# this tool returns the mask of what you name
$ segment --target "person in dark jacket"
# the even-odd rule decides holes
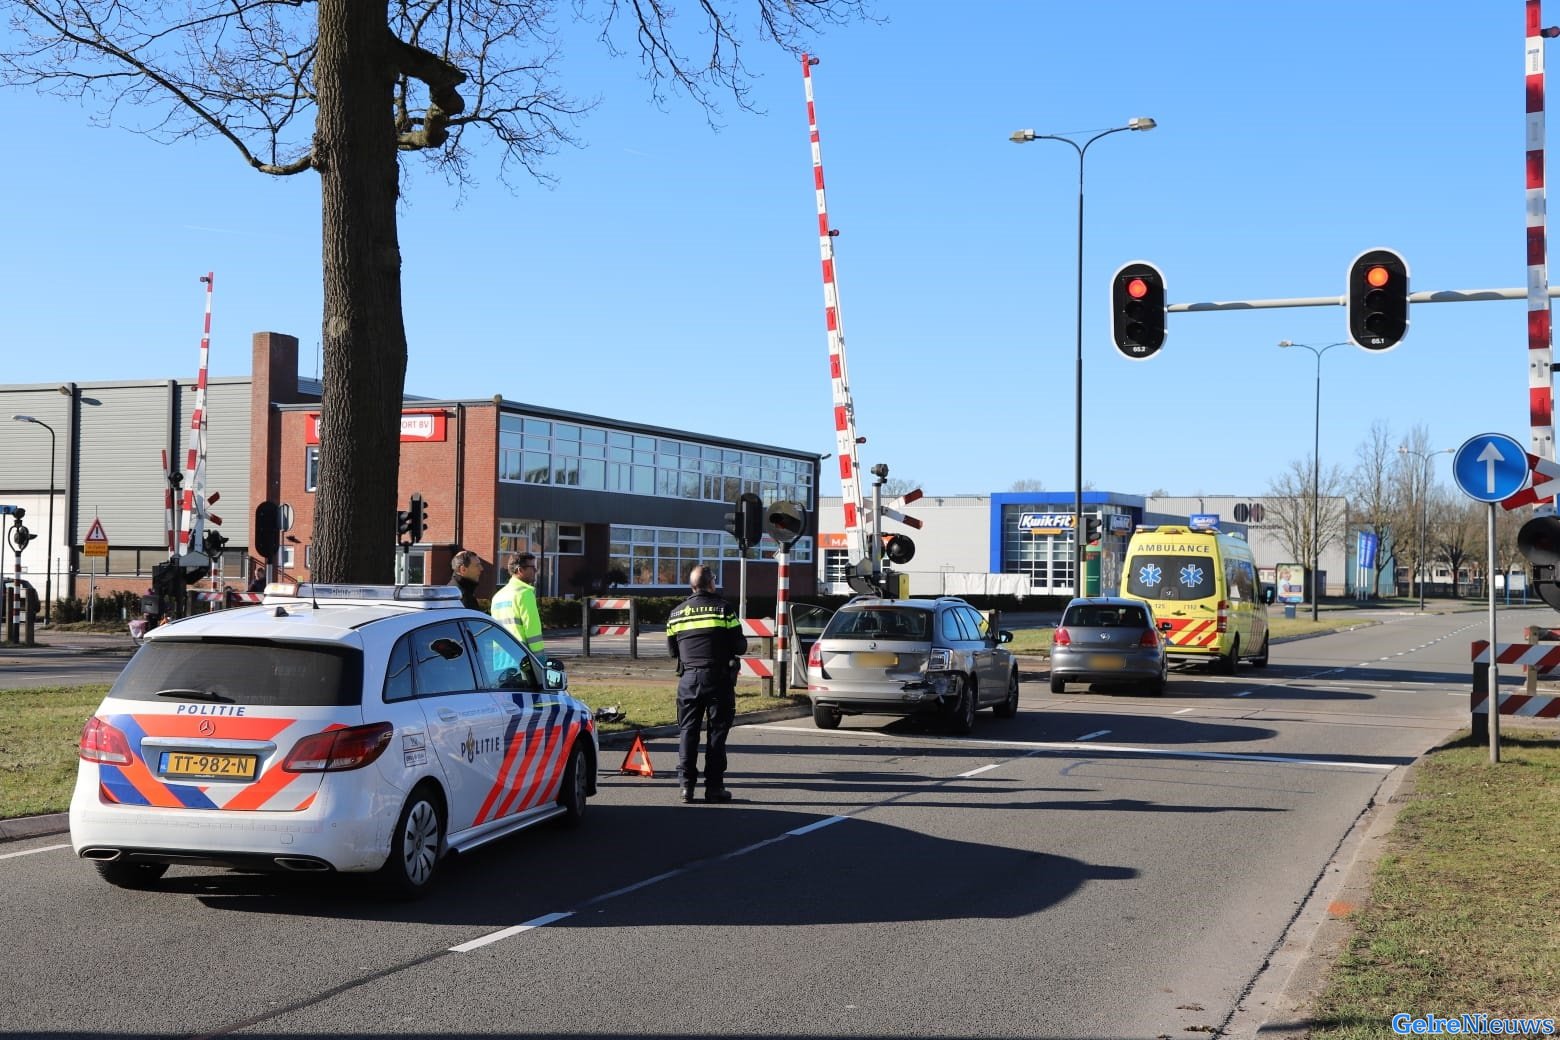
[[[452,557],[453,575],[448,584],[459,588],[463,606],[473,610],[480,610],[477,593],[484,564],[475,552],[468,550],[461,550]]]
[[[715,591],[715,576],[713,568],[698,564],[690,573],[691,596],[671,612],[666,626],[670,654],[676,660],[679,679],[677,699],[680,736],[677,771],[682,801],[693,802],[699,778],[698,755],[701,727],[708,718],[705,770],[705,801],[726,802],[733,798],[723,783],[727,764],[726,741],[735,713],[735,679],[739,665],[737,659],[747,650],[747,640],[735,610]]]

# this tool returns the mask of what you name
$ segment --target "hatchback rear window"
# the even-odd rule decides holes
[[[1152,554],[1133,556],[1128,563],[1126,573],[1126,594],[1152,600],[1194,600],[1214,596],[1216,591],[1214,562],[1209,556]]]
[[[930,611],[897,608],[870,608],[859,610],[842,610],[833,617],[823,634],[823,638],[905,640],[930,640]]]
[[[108,696],[132,700],[168,702],[187,701],[264,706],[353,706],[361,704],[362,666],[361,654],[356,648],[319,646],[251,640],[205,640],[160,640],[144,644],[115,682]]]
[[[1079,628],[1122,627],[1144,628],[1148,625],[1146,612],[1140,607],[1129,605],[1111,605],[1090,604],[1073,606],[1067,610],[1062,625]]]

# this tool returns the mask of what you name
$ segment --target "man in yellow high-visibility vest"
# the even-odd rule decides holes
[[[536,556],[531,553],[517,553],[508,558],[507,569],[511,577],[510,581],[496,593],[491,603],[490,614],[539,658],[545,659],[544,641],[534,584],[537,572]]]

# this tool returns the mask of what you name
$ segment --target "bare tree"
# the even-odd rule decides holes
[[[570,138],[566,125],[589,108],[554,87],[556,0],[194,0],[176,5],[149,0],[16,0],[8,6],[12,34],[0,54],[0,83],[83,100],[109,122],[143,106],[150,116],[138,130],[160,140],[221,137],[255,170],[279,177],[312,171],[320,177],[323,241],[321,450],[311,570],[324,581],[385,582],[391,575],[399,459],[399,422],[408,350],[402,310],[397,214],[404,158],[416,153],[463,188],[470,183],[468,130],[498,141],[500,179],[514,166],[541,178],[540,162]],[[574,0],[573,15],[597,25],[601,42],[616,55],[620,41],[630,40],[657,101],[669,86],[715,112],[713,91],[728,91],[745,108],[748,74],[731,4],[697,3],[682,17],[668,4],[635,0]],[[862,16],[865,0],[748,0],[759,37],[795,52],[804,34]]]
[[[1014,481],[1009,489],[1012,492],[1039,492],[1045,490],[1043,482],[1037,478],[1023,478]]]
[[[1482,557],[1487,543],[1488,507],[1485,503],[1476,502],[1457,492],[1438,487],[1432,490],[1429,500],[1431,509],[1441,517],[1435,528],[1435,538],[1430,551],[1430,562],[1445,562],[1449,568],[1453,599],[1460,596],[1458,576],[1467,563],[1470,578],[1484,571],[1478,562]]]
[[[1271,481],[1265,499],[1267,522],[1275,528],[1278,539],[1294,560],[1314,573],[1321,554],[1343,537],[1347,521],[1347,501],[1342,494],[1344,479],[1337,465],[1320,472],[1320,484],[1316,484],[1314,467],[1310,459],[1291,461],[1286,469]]]
[[[1349,492],[1354,502],[1354,524],[1376,535],[1378,549],[1370,583],[1369,598],[1375,598],[1381,571],[1394,562],[1400,516],[1399,487],[1396,478],[1402,459],[1390,437],[1390,426],[1378,420],[1371,425],[1369,438],[1356,449],[1357,464],[1348,482]]]

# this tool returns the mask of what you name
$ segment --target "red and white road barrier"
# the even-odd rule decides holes
[[[1499,644],[1495,660],[1500,665],[1516,665],[1544,674],[1560,669],[1560,645],[1528,644]],[[1489,642],[1480,640],[1471,644],[1473,664],[1490,664]]]
[[[591,631],[593,635],[602,636],[621,636],[628,635],[630,631],[630,626],[624,625],[618,626],[604,625],[592,626]]]
[[[773,679],[775,674],[772,662],[762,658],[754,657],[743,657],[739,659],[741,675],[762,679]]]
[[[1514,693],[1500,695],[1499,713],[1503,716],[1555,719],[1560,719],[1560,696],[1527,695]],[[1473,714],[1489,714],[1488,695],[1475,691],[1471,698],[1470,709]]]
[[[743,619],[741,623],[744,635],[749,637],[772,638],[776,636],[776,623],[774,619]]]

